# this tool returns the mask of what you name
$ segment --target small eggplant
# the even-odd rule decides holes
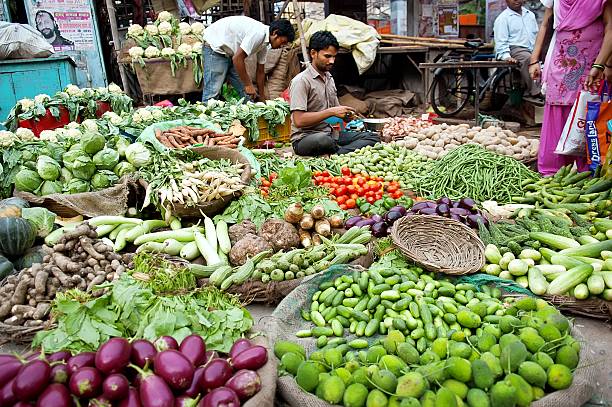
[[[0,366],[0,387],[3,386],[10,381],[13,380],[19,371],[24,365],[20,360],[14,360],[16,361],[7,362]]]
[[[115,337],[102,344],[96,353],[95,362],[95,366],[98,370],[107,375],[113,373],[121,371],[130,363],[131,345],[125,338]]]
[[[224,359],[215,359],[206,365],[202,374],[200,382],[200,386],[202,390],[211,390],[223,386],[228,379],[232,376],[232,366]]]
[[[183,396],[184,395],[188,397],[194,398],[198,396],[202,390],[200,384],[202,376],[204,372],[205,366],[200,366],[195,370],[192,382],[189,388],[183,392]]]
[[[195,368],[187,357],[177,350],[170,349],[158,353],[155,358],[154,363],[154,373],[164,379],[173,389],[180,390],[188,388],[192,382]]]
[[[444,205],[450,206],[452,205],[452,201],[450,198],[446,197],[442,197],[438,199],[436,203],[439,205],[442,204],[446,204]]]
[[[465,208],[463,209],[471,210],[475,208],[476,206],[476,204],[474,200],[470,198],[462,198],[459,202],[460,207]]]
[[[256,370],[260,368],[265,365],[268,359],[268,352],[266,348],[262,346],[256,345],[240,353],[236,358],[232,359],[232,365],[236,370],[247,369],[252,370]]]
[[[46,387],[50,379],[51,367],[46,361],[40,360],[34,360],[22,366],[14,380],[13,385],[13,391],[16,397],[20,400],[34,400],[39,396]]]
[[[174,403],[175,399],[171,389],[163,378],[149,372],[142,372],[142,378],[139,387],[139,397],[142,406],[159,407],[174,407]]]
[[[112,401],[103,395],[89,400],[89,402],[88,407],[113,407]]]
[[[428,202],[426,201],[416,202],[411,208],[412,213],[413,212],[417,212],[421,210],[421,209],[428,208]]]
[[[123,399],[128,396],[129,390],[129,381],[124,375],[120,374],[111,374],[105,378],[102,387],[103,395],[110,400],[119,400]]]
[[[238,395],[239,399],[243,401],[251,397],[261,390],[261,380],[258,374],[251,370],[242,369],[235,373],[227,382],[225,386],[233,390]]]
[[[173,407],[195,407],[196,405],[197,400],[194,398],[185,395],[181,395],[183,396],[180,396],[175,399],[175,403]]]
[[[231,358],[235,358],[238,354],[247,349],[253,346],[251,342],[248,339],[242,338],[240,339],[239,339],[233,344],[231,349],[229,353],[229,357]]]
[[[426,204],[427,208],[434,208],[434,210],[437,206],[437,203],[434,201],[426,201]]]
[[[59,364],[51,367],[50,380],[54,383],[67,384],[71,373],[68,368],[67,364]]]
[[[388,235],[388,225],[384,222],[379,222],[372,225],[371,232],[373,236],[378,238],[385,237]]]
[[[478,228],[478,222],[480,221],[485,225],[489,222],[483,216],[479,215],[474,215],[472,214],[467,217],[467,221],[468,225],[472,228]]]
[[[83,367],[93,367],[95,363],[95,359],[96,353],[92,352],[83,352],[74,356],[73,356],[68,360],[67,365],[69,370],[71,374]]]
[[[178,342],[173,337],[169,336],[162,336],[156,340],[154,344],[156,348],[159,352],[170,349],[178,350],[179,346]]]
[[[70,407],[73,405],[73,401],[69,391],[67,387],[61,384],[53,383],[48,386],[38,398],[36,406],[39,407],[53,406],[54,407]]]
[[[99,371],[92,367],[84,367],[73,373],[70,378],[69,385],[72,394],[80,398],[92,398],[98,396],[100,393],[102,385],[102,377]]]
[[[373,225],[375,222],[374,220],[370,218],[365,218],[367,219],[362,219],[361,221],[357,222],[355,226],[360,227],[368,226],[368,227]]]
[[[450,214],[450,208],[448,204],[442,203],[438,205],[436,209],[436,213],[441,216],[448,217]]]
[[[419,211],[419,214],[424,215],[437,215],[436,208],[427,207],[429,208],[425,208]]]
[[[5,354],[0,354],[0,365],[10,362],[18,361],[17,357],[13,355]]]
[[[345,228],[348,229],[349,229],[355,226],[360,221],[364,219],[362,216],[355,216],[348,218],[345,223]]]
[[[141,368],[145,366],[146,362],[152,363],[157,353],[157,350],[153,344],[147,340],[139,339],[132,342],[131,347],[131,354],[130,356],[131,362]]]
[[[450,212],[451,215],[464,216],[464,217],[470,215],[470,211],[467,210],[463,208],[452,208],[451,207]]]
[[[0,390],[0,406],[11,406],[18,401],[17,397],[13,390],[13,385],[15,380],[14,379],[7,382]]]
[[[375,215],[372,215],[370,219],[374,220],[377,223],[381,222],[382,220],[383,222],[383,218],[382,216],[378,214],[373,214]]]
[[[121,401],[118,406],[119,407],[141,407],[139,392],[136,388],[130,387],[128,394],[128,396],[122,400]]]
[[[395,211],[399,212],[403,216],[405,216],[407,212],[406,208],[400,205],[399,205],[391,208],[390,211]]]
[[[47,359],[48,362],[51,363],[59,361],[67,362],[72,356],[70,352],[66,351],[58,351],[48,356]]]
[[[201,336],[196,334],[192,334],[184,338],[179,347],[179,351],[189,359],[194,366],[200,366],[204,362],[206,355],[206,346]]]
[[[239,407],[240,403],[239,399],[235,392],[231,389],[226,387],[219,387],[209,393],[202,399],[198,405],[198,407],[217,407],[221,406],[226,407]]]
[[[384,215],[384,219],[385,221],[388,225],[392,225],[396,221],[403,217],[403,216],[400,212],[396,211],[389,211]]]

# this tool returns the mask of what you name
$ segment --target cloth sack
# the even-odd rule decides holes
[[[587,103],[596,101],[600,99],[599,94],[594,94],[588,91],[581,91],[573,105],[554,153],[562,155],[583,155],[586,144],[585,130],[586,122]]]

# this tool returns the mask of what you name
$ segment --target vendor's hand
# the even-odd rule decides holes
[[[337,106],[329,109],[329,111],[332,115],[341,119],[345,119],[345,116],[354,114],[354,112],[353,108],[345,106]]]
[[[259,101],[264,102],[269,99],[269,95],[266,93],[262,93],[259,97]]]
[[[514,58],[510,57],[506,59],[505,60],[505,61],[511,63],[516,64],[519,62]]]
[[[250,96],[252,100],[254,100],[256,99],[257,93],[256,88],[252,85],[248,85],[246,86],[245,87],[245,93],[249,96]]]
[[[597,92],[600,86],[601,81],[604,77],[604,70],[598,68],[592,67],[585,81],[584,86],[585,90],[588,90],[592,92]]]
[[[529,71],[530,77],[534,80],[535,80],[541,79],[541,68],[539,63],[533,63],[535,64],[529,66]]]

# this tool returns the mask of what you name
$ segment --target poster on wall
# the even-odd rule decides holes
[[[438,21],[437,36],[442,37],[459,37],[459,14],[458,5],[455,0],[454,4],[446,4],[441,1],[438,5]]]
[[[91,9],[88,0],[42,0],[34,1],[30,0],[32,5],[29,9],[30,15],[30,20],[35,27],[54,48],[57,51],[83,51],[95,49],[94,27]]]
[[[499,15],[507,6],[506,0],[487,0],[486,11],[486,21],[485,34],[487,41],[493,41],[493,28],[495,20]]]

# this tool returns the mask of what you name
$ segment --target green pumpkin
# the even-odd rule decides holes
[[[20,198],[15,197],[11,197],[0,201],[0,217],[21,217],[21,209],[25,207],[26,208],[30,206],[28,202]]]
[[[27,249],[31,248],[36,237],[36,228],[26,219],[10,217],[0,218],[0,253],[4,254],[5,256],[14,257],[22,255]]]
[[[12,263],[5,257],[0,255],[0,281],[14,272],[14,268]]]
[[[25,252],[26,253],[14,262],[14,266],[16,270],[20,270],[31,267],[34,263],[42,263],[45,253],[41,246],[37,246],[31,248]]]

